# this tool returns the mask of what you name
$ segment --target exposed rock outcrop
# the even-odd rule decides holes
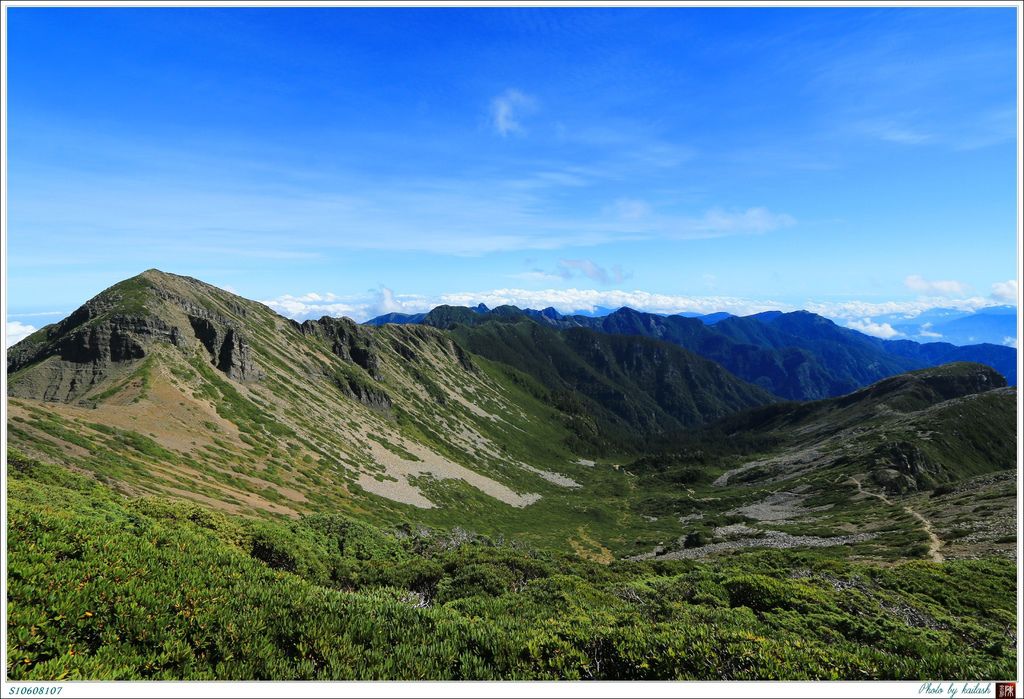
[[[325,316],[317,320],[307,320],[297,327],[303,334],[317,337],[330,345],[332,353],[341,358],[354,363],[361,367],[374,379],[381,380],[380,358],[370,332],[348,318],[336,318]]]
[[[37,370],[9,384],[8,395],[44,400],[68,402],[79,398],[122,367],[145,357],[150,344],[159,340],[179,347],[184,341],[180,330],[156,317],[141,317],[118,315],[103,316],[101,309],[87,305],[82,307],[63,322],[42,330],[34,342],[18,344],[8,352],[7,369],[9,375],[37,364]]]
[[[339,375],[332,377],[333,383],[347,396],[362,403],[368,407],[383,412],[389,412],[392,406],[392,401],[387,392],[382,389],[351,377]]]
[[[232,327],[216,323],[207,317],[190,316],[189,320],[196,337],[210,353],[212,363],[229,377],[239,381],[257,381],[263,377],[263,372],[253,359],[250,347],[243,335]]]

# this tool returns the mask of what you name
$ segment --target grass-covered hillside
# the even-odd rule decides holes
[[[415,526],[381,529],[341,515],[322,514],[291,521],[238,518],[193,504],[151,497],[127,498],[68,470],[10,453],[9,458],[8,677],[13,680],[110,679],[733,679],[1006,678],[1015,672],[1014,562],[999,558],[942,564],[914,562],[882,567],[855,563],[812,552],[754,552],[709,562],[678,561],[597,563],[451,530],[427,530]]]

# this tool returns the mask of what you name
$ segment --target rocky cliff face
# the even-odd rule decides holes
[[[243,334],[224,322],[217,322],[207,317],[189,316],[190,325],[196,337],[210,354],[211,361],[215,366],[229,377],[238,381],[259,381],[264,374],[253,358],[251,349]]]
[[[145,345],[154,340],[160,340],[179,346],[183,337],[179,328],[171,326],[156,317],[127,315],[106,311],[102,304],[91,301],[77,310],[65,320],[41,330],[10,349],[7,355],[7,370],[9,374],[49,357],[56,356],[62,361],[77,364],[103,365],[112,362],[127,362],[145,356]]]
[[[325,316],[317,320],[309,320],[296,325],[299,331],[305,335],[313,336],[326,342],[336,356],[361,366],[372,378],[380,380],[381,376],[380,359],[371,334],[368,330],[348,318],[336,318]]]
[[[117,371],[117,367],[133,363],[146,355],[148,344],[158,340],[179,346],[183,338],[178,328],[168,326],[157,319],[119,316],[81,327],[65,335],[56,334],[52,340],[31,346],[13,348],[8,357],[7,367],[9,375],[29,367],[37,368],[9,384],[9,395],[66,402],[76,399]]]

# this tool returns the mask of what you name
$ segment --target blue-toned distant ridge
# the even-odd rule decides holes
[[[742,317],[720,312],[692,317],[683,314],[669,316],[643,312],[625,307],[601,316],[565,315],[550,307],[540,311],[503,305],[490,310],[482,305],[476,307],[440,306],[425,314],[391,314],[370,320],[367,324],[400,323],[422,323],[443,328],[492,322],[518,322],[526,319],[560,329],[583,327],[615,335],[643,336],[675,344],[720,364],[735,375],[788,400],[810,400],[843,395],[888,376],[956,361],[972,361],[986,364],[1002,374],[1012,386],[1017,384],[1016,349],[1002,344],[982,343],[960,346],[947,342],[919,342],[905,339],[883,340],[837,324],[828,318],[806,311],[785,312],[769,311]],[[1012,320],[1015,324],[1016,318],[999,309],[981,316]],[[974,316],[962,316],[947,322],[963,321]]]

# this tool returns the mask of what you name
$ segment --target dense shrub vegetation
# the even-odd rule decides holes
[[[1014,676],[1015,578],[1014,561],[998,559],[935,564],[916,562],[880,568],[803,552],[759,551],[710,562],[668,561],[604,565],[491,540],[461,531],[427,531],[410,525],[386,531],[339,515],[322,514],[295,521],[250,521],[174,500],[124,498],[85,477],[11,453],[8,486],[8,676],[16,680],[103,679],[521,679],[538,678],[631,679],[994,678]]]

